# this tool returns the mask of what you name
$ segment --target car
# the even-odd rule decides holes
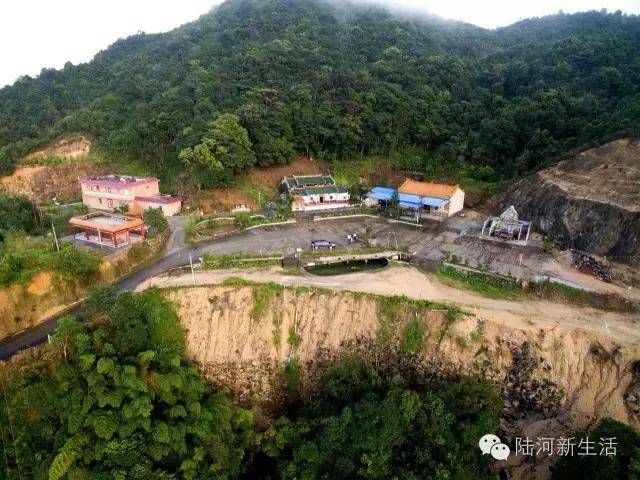
[[[311,246],[312,250],[327,249],[331,250],[336,248],[336,244],[332,242],[325,240],[315,240],[311,242]]]

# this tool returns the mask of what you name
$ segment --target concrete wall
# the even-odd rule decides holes
[[[304,205],[294,202],[292,206],[293,211],[303,211],[326,210],[330,209],[343,208],[348,205],[349,199],[349,192],[343,193],[332,193],[320,195],[318,194],[310,195],[303,197],[299,197],[304,199]],[[323,197],[323,202],[320,202],[320,197]]]
[[[181,207],[181,202],[176,202],[168,204],[158,204],[139,201],[136,202],[141,214],[144,211],[150,208],[161,208],[165,216],[173,216],[179,214]]]
[[[145,183],[147,184],[137,186],[133,188],[134,196],[149,196],[160,195],[159,188],[159,182],[155,182],[151,183]]]
[[[460,189],[458,189],[451,198],[448,207],[448,215],[451,216],[464,209],[464,192]]]
[[[110,211],[122,205],[128,205],[129,209],[129,212],[133,214],[135,209],[135,203],[133,199],[125,198],[114,198],[114,196],[106,196],[109,194],[98,196],[87,194],[83,190],[83,203],[91,209]]]

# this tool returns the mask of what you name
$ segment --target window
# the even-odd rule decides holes
[[[110,193],[111,193],[111,187],[106,187],[107,192]]]
[[[100,197],[98,200],[99,204],[102,204],[102,200]]]
[[[111,208],[112,206],[113,208],[113,200],[109,199],[107,201],[107,206]]]

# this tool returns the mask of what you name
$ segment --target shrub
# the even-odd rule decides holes
[[[148,230],[148,235],[150,239],[164,232],[169,226],[168,221],[160,207],[156,208],[149,208],[143,212],[143,219],[146,225]]]
[[[635,479],[640,478],[640,434],[632,428],[614,420],[606,418],[598,423],[591,431],[578,432],[571,435],[576,438],[576,443],[587,437],[593,442],[596,455],[591,456],[581,455],[561,457],[559,461],[551,469],[553,480],[623,479]],[[616,455],[600,455],[601,446],[599,442],[609,438],[615,438],[616,444]]]
[[[75,277],[85,281],[91,280],[97,273],[100,261],[99,257],[93,253],[77,249],[72,244],[63,244],[58,253],[54,256],[53,267],[64,275]]]
[[[36,206],[25,196],[21,195],[17,196],[12,196],[0,195],[0,230],[16,232],[23,232],[29,234],[40,233],[41,226]]]
[[[134,263],[138,263],[146,259],[151,254],[151,249],[149,245],[145,242],[139,242],[132,245],[127,253],[127,258]]]
[[[235,214],[236,223],[240,226],[245,228],[251,225],[251,217],[249,213],[242,212],[240,213]]]
[[[0,176],[9,175],[13,173],[16,167],[17,162],[15,160],[9,153],[5,147],[1,147],[0,150]]]
[[[423,338],[422,325],[420,319],[414,317],[407,325],[404,331],[402,342],[402,348],[405,353],[412,353],[419,352],[422,348]]]
[[[194,238],[197,232],[197,220],[194,218],[189,218],[184,222],[183,227],[187,239],[191,239]]]
[[[0,258],[0,284],[4,285],[8,285],[18,280],[21,273],[23,264],[22,259],[19,255],[10,253],[2,255]]]

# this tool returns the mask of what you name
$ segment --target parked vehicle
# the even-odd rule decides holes
[[[325,249],[331,250],[336,248],[336,244],[332,242],[324,240],[315,240],[311,242],[311,246],[312,250],[316,250]]]

